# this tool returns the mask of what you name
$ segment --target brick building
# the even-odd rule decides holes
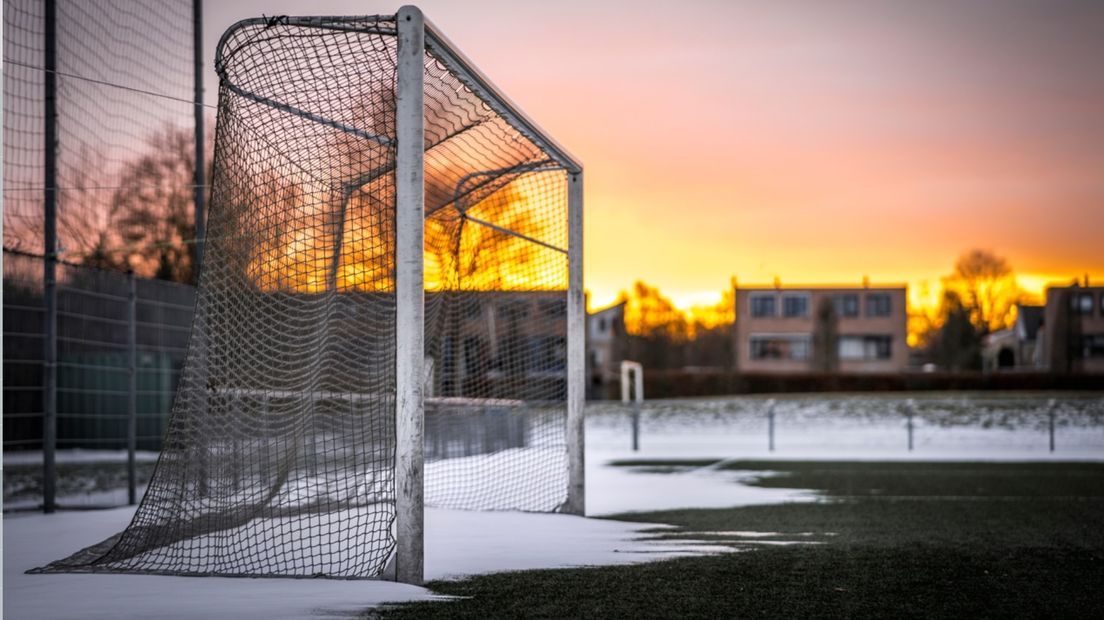
[[[857,287],[816,286],[775,286],[735,287],[736,318],[733,330],[735,366],[739,371],[766,372],[837,371],[844,372],[892,372],[904,370],[908,362],[906,286]]]

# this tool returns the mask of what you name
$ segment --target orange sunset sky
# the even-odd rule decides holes
[[[638,278],[658,287],[682,307],[718,301],[732,275],[743,283],[816,283],[908,282],[914,304],[936,298],[940,277],[949,273],[958,254],[973,247],[990,249],[1010,260],[1026,290],[1038,293],[1045,284],[1087,274],[1104,283],[1104,2],[1026,1],[582,2],[420,2],[423,12],[531,116],[584,162],[586,169],[586,284],[593,307],[609,303]],[[393,13],[399,5],[360,1],[247,1],[205,4],[206,64],[210,67],[220,33],[237,19],[259,15]],[[208,102],[217,99],[216,78],[211,70],[206,77]]]

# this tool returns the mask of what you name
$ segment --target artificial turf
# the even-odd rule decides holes
[[[427,584],[434,592],[463,597],[451,602],[406,604],[381,612],[389,618],[573,617],[614,618],[690,617],[711,618],[760,617],[968,617],[975,618],[1040,617],[1068,618],[1101,617],[1104,607],[1104,466],[1086,463],[744,462],[725,462],[721,467],[750,473],[747,483],[763,486],[819,490],[821,501],[722,509],[678,510],[618,515],[613,519],[679,525],[678,535],[726,542],[741,552],[625,566],[501,573]],[[815,543],[768,547],[731,534],[739,530],[773,533],[761,540]],[[640,463],[650,469],[662,463]]]

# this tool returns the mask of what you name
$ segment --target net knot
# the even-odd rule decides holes
[[[269,17],[265,16],[262,13],[262,17],[266,20],[266,29],[272,28],[277,25],[284,24],[284,25],[288,24],[288,15],[281,15]]]

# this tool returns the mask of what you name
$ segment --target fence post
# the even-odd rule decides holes
[[[57,187],[57,101],[56,76],[57,62],[56,29],[56,1],[45,0],[44,7],[44,184],[44,308],[43,421],[43,509],[46,514],[54,512],[56,505],[57,384],[57,301],[56,272],[58,247],[56,229]]]
[[[634,402],[632,406],[633,407],[631,420],[632,422],[632,449],[634,452],[639,451],[640,415],[640,402]]]
[[[205,193],[206,189],[204,108],[203,103],[203,72],[202,49],[203,44],[202,11],[203,0],[193,0],[193,62],[194,138],[195,146],[193,180],[195,242],[193,255],[195,262],[193,272],[197,284],[202,263],[205,237]]]
[[[128,385],[127,450],[128,503],[132,505],[136,504],[136,450],[137,428],[137,300],[136,279],[133,271],[127,272],[128,291],[127,346],[128,362]]]
[[[1056,399],[1049,399],[1048,404],[1049,432],[1049,450],[1052,454],[1055,450],[1055,428],[1056,416],[1055,412],[1056,404]]]
[[[913,451],[914,442],[913,438],[914,432],[914,421],[913,423],[914,407],[915,403],[913,399],[908,399],[906,402],[906,413],[907,421],[906,423],[908,439],[908,451],[911,452]]]
[[[639,451],[640,418],[643,400],[643,378],[642,365],[634,361],[623,360],[620,367],[621,375],[621,396],[623,404],[632,403],[631,417],[632,447],[633,452]]]
[[[767,402],[768,434],[768,444],[770,453],[775,451],[775,416],[774,412],[775,406],[775,400],[770,398]]]

